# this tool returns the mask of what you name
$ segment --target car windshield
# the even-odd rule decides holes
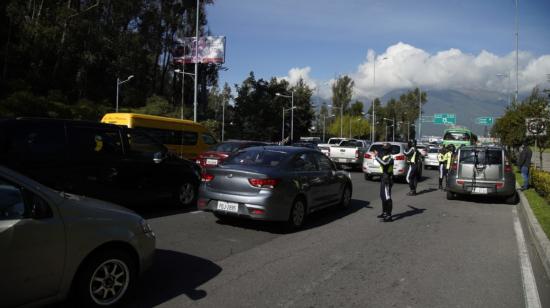
[[[460,164],[480,164],[484,165],[485,164],[489,165],[496,164],[502,164],[502,151],[497,149],[464,149],[460,151]]]
[[[361,147],[362,145],[362,143],[358,141],[352,140],[348,140],[346,141],[342,141],[339,146],[348,147]]]
[[[222,152],[233,152],[239,149],[242,144],[243,143],[233,142],[228,142],[226,143],[222,143],[215,145],[210,148],[211,151]]]
[[[470,140],[470,137],[468,133],[462,132],[447,132],[444,136],[443,140],[466,141]]]
[[[372,144],[369,150],[371,152],[377,151],[378,152],[382,151],[383,145],[384,144]],[[400,147],[397,145],[391,145],[391,154],[395,155],[400,153]]]
[[[340,143],[342,139],[332,139],[328,141],[328,144],[338,144]]]
[[[283,151],[268,150],[260,149],[252,149],[248,150],[241,151],[230,157],[224,164],[227,165],[246,165],[253,166],[274,167],[278,166],[287,158],[289,154]]]

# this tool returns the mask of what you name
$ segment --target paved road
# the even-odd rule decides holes
[[[353,173],[354,188],[352,208],[344,212],[333,208],[310,217],[305,229],[294,233],[285,233],[279,224],[252,222],[236,222],[224,225],[209,213],[165,210],[145,213],[158,237],[158,253],[153,269],[141,280],[135,299],[128,306],[138,307],[357,307],[523,307],[525,302],[514,222],[516,215],[516,206],[488,202],[481,200],[463,200],[447,201],[443,192],[436,190],[435,172],[425,172],[427,177],[419,186],[420,196],[406,197],[407,184],[395,184],[393,193],[395,222],[383,223],[376,218],[381,207],[378,195],[378,182],[366,182],[360,173]],[[550,305],[548,280],[541,273],[537,259],[533,257],[543,307]]]

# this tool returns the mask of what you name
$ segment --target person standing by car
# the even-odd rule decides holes
[[[525,190],[529,188],[529,167],[531,163],[532,153],[531,149],[530,148],[527,143],[528,142],[524,142],[522,146],[518,161],[518,167],[520,168],[521,174],[523,178],[523,184],[520,190]]]
[[[391,146],[389,143],[385,143],[380,152],[375,151],[376,160],[382,168],[382,172],[380,184],[380,195],[382,202],[382,208],[383,212],[376,217],[382,218],[385,222],[392,222],[392,208],[393,206],[391,196],[391,190],[393,183],[393,170],[394,162],[393,158],[391,154]]]
[[[416,190],[418,178],[418,167],[420,158],[420,154],[416,147],[416,140],[409,140],[408,145],[409,149],[403,153],[407,156],[407,160],[409,168],[407,175],[406,180],[409,185],[410,191],[406,195],[412,196],[417,195]]]
[[[446,180],[448,171],[450,168],[450,166],[452,158],[452,152],[451,150],[446,148],[447,147],[443,147],[438,155],[439,169],[439,189],[443,189],[442,182],[443,184],[443,180],[444,176]]]

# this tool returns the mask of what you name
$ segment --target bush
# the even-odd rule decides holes
[[[532,167],[530,171],[530,178],[531,184],[536,191],[548,202],[550,202],[550,173]]]

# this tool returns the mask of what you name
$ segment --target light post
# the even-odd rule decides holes
[[[293,121],[294,105],[294,90],[292,90],[291,93],[291,95],[285,95],[280,93],[276,93],[275,95],[281,97],[290,98],[291,100],[291,109],[290,107],[291,113],[291,132],[290,137],[291,143],[293,140]]]
[[[282,111],[283,109],[282,114],[282,142],[284,142],[284,126],[285,122],[284,120],[285,116],[285,112],[291,110],[293,110],[297,107],[292,106],[291,108],[284,108],[283,106]]]
[[[418,87],[419,97],[419,119],[418,128],[419,134],[418,139],[419,143],[422,137],[421,131],[422,125],[421,127],[422,119],[422,110],[421,97],[421,93],[420,86]]]
[[[375,142],[375,119],[375,106],[374,101],[375,103],[375,98],[373,98],[372,105],[372,138],[371,136],[372,142]],[[375,72],[376,72],[375,68],[376,60],[376,56],[374,56],[373,65],[373,92],[375,89]],[[386,57],[385,57],[381,59],[383,60],[381,61],[389,59]]]
[[[135,75],[130,75],[126,80],[122,81],[117,77],[117,81],[116,96],[116,111],[118,114],[119,104],[119,89],[120,85],[121,85],[127,82],[133,78],[134,76]]]
[[[343,122],[342,124],[343,116],[343,106],[337,107],[338,106],[328,105],[328,107],[336,108],[340,109],[340,138],[344,137],[343,136]]]
[[[516,51],[516,84],[515,101],[517,102],[518,98],[519,86],[519,39],[519,34],[518,23],[519,25],[518,16],[518,0],[515,0],[515,23]]]
[[[174,72],[178,74],[181,74],[182,83],[181,88],[182,86],[181,95],[181,112],[180,116],[182,120],[183,118],[184,100],[184,83],[185,75],[187,75],[192,76],[196,81],[195,74],[185,72],[184,69],[180,70],[181,69],[175,69]],[[184,65],[184,63],[182,66],[183,69]]]
[[[199,29],[199,14],[200,6],[199,0],[197,0],[196,3],[196,26],[195,47],[195,71],[194,76],[198,76],[198,51]],[[197,93],[198,87],[197,78],[194,78],[194,122],[197,122],[197,108],[198,104],[197,97]]]
[[[384,120],[391,121],[392,123],[392,140],[394,143],[395,139],[395,120],[387,118],[383,118]]]
[[[325,143],[325,137],[326,121],[326,114],[323,114],[323,143]],[[334,115],[330,115],[332,116],[329,116],[329,118],[334,117]]]

